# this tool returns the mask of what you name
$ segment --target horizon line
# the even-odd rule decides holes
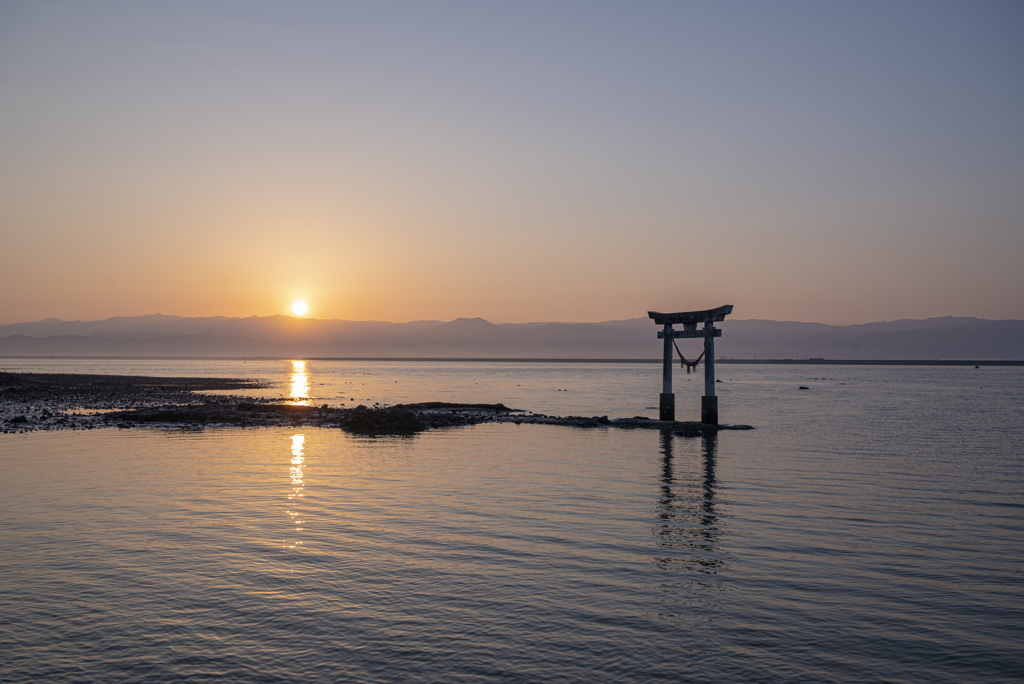
[[[185,316],[174,314],[151,313],[131,315],[117,315],[102,319],[84,320],[77,319],[67,320],[52,316],[39,320],[8,323],[0,323],[0,327],[37,324],[52,321],[62,323],[77,323],[84,324],[105,322],[118,318],[128,319],[150,317],[162,317],[182,319],[229,319],[240,320],[278,318],[307,321],[363,323],[385,323],[395,325],[436,322],[440,324],[446,324],[461,320],[479,320],[495,325],[605,324],[604,323],[632,321],[649,318],[645,315],[628,318],[607,319],[599,321],[567,321],[563,320],[514,322],[495,322],[480,316],[458,316],[450,320],[432,319],[427,318],[405,321],[395,321],[375,319],[321,318],[283,314],[236,316],[215,315],[209,316]],[[863,323],[836,324],[817,321],[785,320],[766,318],[731,318],[727,321],[748,321],[822,325],[830,327],[848,327],[904,321],[924,321],[949,318],[958,319],[971,319],[990,322],[1024,320],[1012,318],[992,319],[975,316],[961,316],[949,314],[938,316],[928,316],[924,318],[897,318],[886,320],[874,320]]]
[[[204,356],[113,356],[91,355],[35,355],[13,356],[0,355],[0,359],[91,360],[164,360],[275,361],[365,361],[388,362],[482,362],[505,363],[590,363],[663,364],[663,358],[612,358],[506,357],[336,357]],[[754,365],[896,365],[977,366],[1024,366],[1024,359],[838,359],[811,358],[805,359],[753,359],[721,358],[715,360],[715,364]]]

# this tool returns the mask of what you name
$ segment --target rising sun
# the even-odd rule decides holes
[[[308,305],[303,301],[299,300],[292,303],[291,307],[291,311],[297,316],[301,316],[305,315],[308,311]]]

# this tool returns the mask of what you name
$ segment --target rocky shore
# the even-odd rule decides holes
[[[189,378],[69,374],[0,373],[0,433],[19,433],[43,430],[150,427],[197,429],[229,426],[246,428],[265,427],[330,427],[361,435],[409,435],[436,428],[474,425],[486,422],[557,425],[584,428],[659,429],[690,438],[729,429],[752,429],[741,425],[709,425],[695,422],[659,421],[640,416],[626,419],[610,419],[606,416],[548,416],[509,408],[501,404],[469,404],[433,402],[387,406],[344,408],[300,405],[273,400],[212,394],[208,392],[266,388],[265,384],[243,379],[219,378]]]

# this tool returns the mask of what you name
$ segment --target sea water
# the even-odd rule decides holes
[[[432,431],[412,437],[361,438],[330,429],[116,429],[0,435],[0,681],[439,682],[747,681],[782,682],[1011,682],[1024,676],[1024,368],[722,365],[718,369],[722,421],[754,425],[755,430],[688,439],[654,431],[497,424]],[[246,392],[306,403],[354,406],[430,400],[485,402],[556,415],[656,416],[661,366],[639,364],[1,360],[3,370],[248,377],[273,382],[273,387]],[[678,418],[696,418],[704,377],[676,372]]]

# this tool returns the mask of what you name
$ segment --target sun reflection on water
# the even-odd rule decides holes
[[[301,434],[297,434],[291,437],[291,451],[292,455],[289,472],[291,479],[291,492],[288,496],[288,500],[298,503],[298,499],[303,498],[304,483],[303,479],[304,455],[304,447],[305,437]],[[304,522],[301,513],[293,508],[289,508],[287,512],[296,532],[302,531]],[[291,543],[284,544],[288,548],[295,548],[303,542],[294,539]]]
[[[307,371],[307,362],[303,360],[292,360],[291,383],[290,399],[289,403],[293,405],[309,405],[309,389],[310,391],[309,377]]]

